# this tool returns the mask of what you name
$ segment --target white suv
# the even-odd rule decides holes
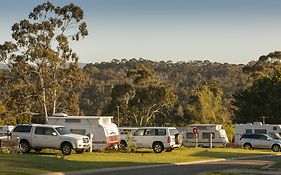
[[[88,149],[90,145],[89,139],[87,136],[72,134],[69,129],[63,126],[50,125],[30,124],[32,125],[26,124],[22,124],[15,127],[11,133],[11,138],[20,138],[20,144],[22,152],[27,153],[33,149],[38,152],[42,150],[43,148],[47,148],[60,149],[64,155],[69,155],[73,149],[78,153],[83,153],[85,149]]]
[[[132,141],[132,145],[136,147],[137,148],[151,148],[153,149],[155,153],[160,153],[164,150],[170,151],[181,146],[182,144],[182,137],[179,133],[175,127],[141,127],[134,132]],[[124,149],[126,148],[128,144],[128,140],[123,137],[120,137],[124,139],[122,139],[119,146],[120,149]]]
[[[265,134],[243,134],[239,141],[238,142],[238,146],[242,146],[246,149],[252,149],[256,148],[267,149],[272,149],[272,151],[277,152],[279,152],[281,147],[281,141],[279,140],[272,139],[271,137]]]

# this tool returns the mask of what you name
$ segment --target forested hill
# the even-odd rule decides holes
[[[201,83],[206,82],[210,82],[214,83],[223,89],[225,93],[232,93],[236,89],[245,86],[245,76],[243,73],[242,68],[246,65],[240,64],[234,64],[211,62],[207,60],[203,61],[199,61],[179,62],[174,63],[170,61],[165,62],[165,61],[156,62],[148,60],[142,59],[133,59],[127,60],[123,59],[122,61],[114,60],[110,62],[106,62],[91,64],[93,63],[88,64],[83,68],[86,73],[90,75],[94,81],[100,81],[103,83],[115,84],[121,82],[127,78],[127,71],[135,68],[138,64],[143,64],[151,69],[168,84],[173,86],[175,90],[180,89],[193,89]]]
[[[178,124],[191,122],[190,112],[188,109],[195,91],[197,89],[207,82],[218,90],[221,90],[222,101],[225,111],[229,115],[231,115],[231,95],[238,89],[245,87],[247,83],[245,76],[242,71],[242,69],[245,65],[240,65],[224,63],[225,64],[207,61],[200,61],[178,62],[174,63],[169,61],[165,62],[165,61],[156,62],[143,59],[132,59],[128,60],[122,59],[124,60],[113,60],[110,62],[105,62],[92,64],[88,64],[83,68],[86,73],[91,76],[92,81],[91,85],[87,87],[82,96],[80,107],[86,115],[94,114],[97,115],[108,113],[107,108],[110,103],[112,89],[115,85],[130,82],[128,75],[128,71],[134,69],[139,65],[144,65],[150,69],[157,77],[158,82],[172,89],[173,92],[177,95],[178,99],[174,109],[168,114],[171,116],[175,116],[165,121],[167,122],[178,121]]]

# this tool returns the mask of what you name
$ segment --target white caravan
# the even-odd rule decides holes
[[[263,124],[260,122],[256,122],[252,123],[240,124],[235,124],[235,133],[234,144],[237,145],[238,143],[238,142],[243,134],[253,133],[258,134],[267,134],[271,137],[275,139],[281,140],[281,135],[280,137],[281,131],[281,125],[275,124]]]
[[[92,143],[93,149],[102,150],[109,148],[117,148],[120,141],[120,138],[117,126],[116,124],[112,123],[113,116],[68,116],[64,114],[55,114],[54,116],[50,117],[48,117],[48,124],[57,125],[61,125],[69,128],[72,133],[77,134],[90,136],[92,133],[93,137]]]
[[[198,132],[197,137],[198,141],[198,146],[201,147],[209,147],[210,145],[210,136],[212,133],[212,146],[215,147],[223,147],[227,145],[229,141],[225,131],[222,126],[223,125],[213,124],[193,124],[191,125],[187,125],[186,129],[182,131],[183,133],[184,138],[183,141],[183,145],[190,147],[192,147],[196,146],[196,136],[194,132]]]

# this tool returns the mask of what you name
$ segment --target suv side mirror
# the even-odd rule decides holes
[[[57,136],[57,133],[55,132],[52,133],[53,136]]]

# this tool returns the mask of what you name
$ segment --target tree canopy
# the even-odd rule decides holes
[[[22,20],[12,26],[12,37],[14,41],[6,42],[0,46],[0,61],[5,62],[9,67],[10,72],[6,73],[4,78],[8,79],[4,85],[10,89],[5,93],[9,93],[9,98],[6,98],[6,102],[9,109],[14,111],[12,115],[27,114],[44,114],[45,121],[49,114],[53,114],[59,109],[62,111],[73,112],[67,109],[68,104],[66,104],[64,96],[69,95],[75,97],[80,87],[80,85],[85,79],[83,72],[78,66],[78,57],[69,46],[71,41],[78,41],[80,38],[88,35],[87,26],[83,19],[84,14],[81,8],[71,3],[62,7],[56,6],[49,2],[46,2],[34,8],[27,19]],[[74,112],[79,113],[79,109]]]

